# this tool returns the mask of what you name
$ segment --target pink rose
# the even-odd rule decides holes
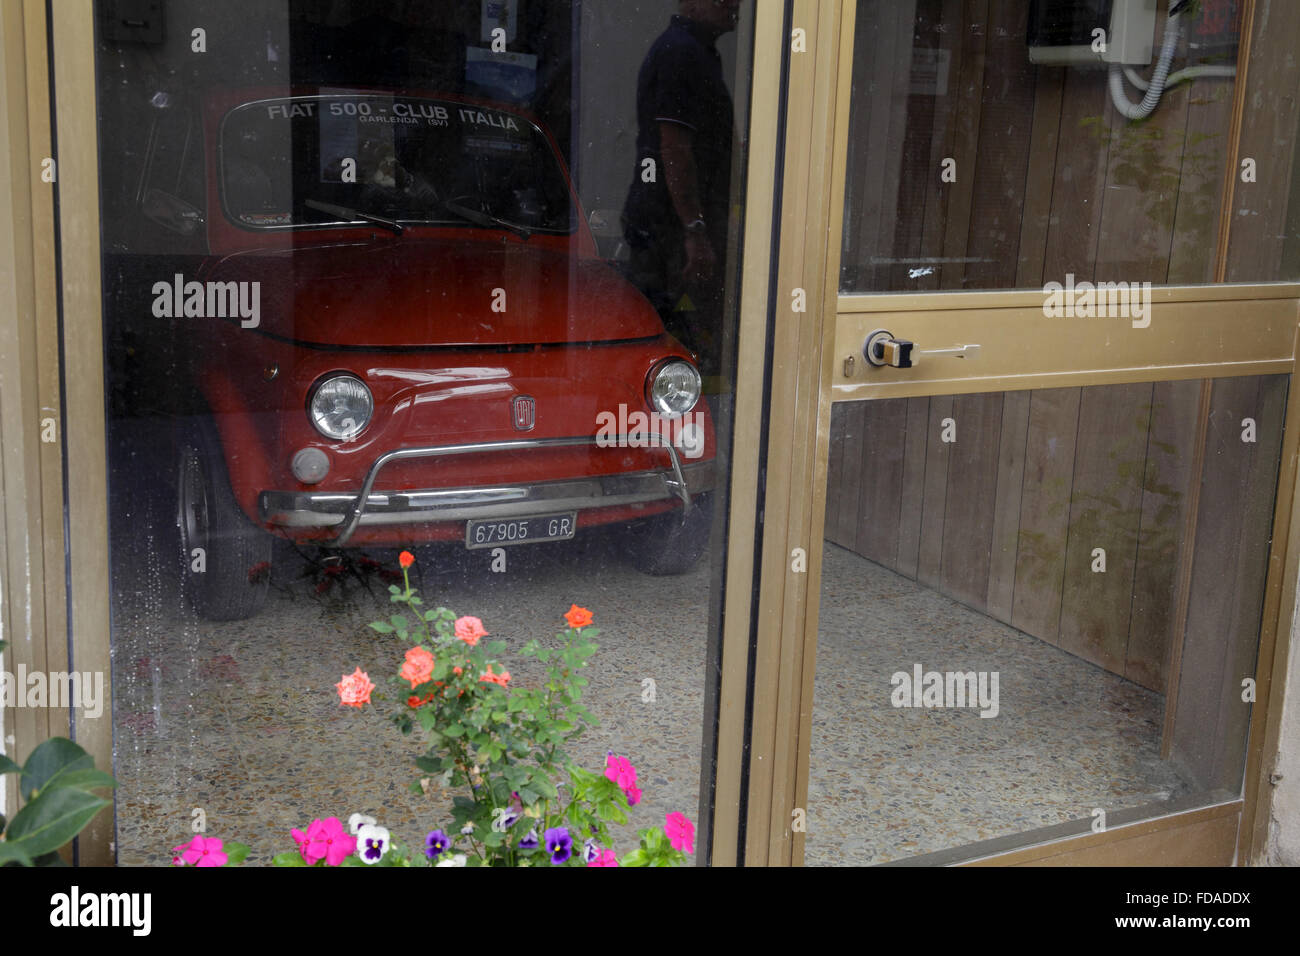
[[[416,646],[406,651],[405,660],[400,672],[401,677],[410,681],[412,689],[429,680],[433,671],[435,661],[433,656],[426,648]]]
[[[357,667],[352,675],[343,675],[342,680],[335,685],[340,697],[342,705],[360,707],[364,704],[370,702],[370,693],[375,687],[366,674]]]
[[[455,636],[471,647],[476,646],[480,639],[488,634],[484,628],[480,619],[470,616],[464,616],[454,621],[454,628]]]

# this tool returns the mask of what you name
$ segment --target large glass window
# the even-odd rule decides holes
[[[112,646],[118,861],[160,865],[195,829],[254,847],[251,862],[265,864],[315,818],[369,815],[418,856],[432,831],[446,831],[471,858],[505,839],[523,855],[528,826],[460,833],[455,800],[501,800],[546,825],[561,797],[528,770],[561,740],[577,765],[604,781],[608,754],[628,759],[637,775],[615,774],[632,804],[630,828],[613,828],[612,849],[631,851],[637,826],[660,827],[671,812],[700,825],[711,805],[723,542],[730,464],[745,135],[755,11],[738,3],[606,5],[557,0],[358,2],[178,0],[123,19],[120,4],[98,3],[98,96],[113,596]],[[568,740],[573,723],[496,752],[481,727],[442,719],[462,693],[501,695],[472,719],[509,730],[519,702],[573,678],[598,726]],[[408,579],[424,603],[482,623],[457,627],[455,653],[492,655],[504,669],[420,671],[396,678],[408,646],[390,592]],[[598,649],[584,671],[569,657],[530,658],[530,641],[558,648],[557,633],[596,626]],[[356,670],[374,682],[369,707],[346,707],[361,686]],[[468,734],[474,743],[463,765],[448,756]]]
[[[1297,67],[1291,54],[1300,31],[1295,4],[1265,0],[1256,5],[1250,64],[1239,62],[1241,5],[1234,0],[1209,0],[1172,6],[1165,0],[1013,0],[974,7],[931,0],[861,0],[857,10],[841,283],[842,293],[1040,288],[1052,282],[1197,284],[1217,281],[1260,282],[1298,279],[1296,217]],[[1247,105],[1240,133],[1234,137],[1232,118],[1239,82],[1245,82]],[[1219,244],[1223,229],[1230,229],[1230,247]]]

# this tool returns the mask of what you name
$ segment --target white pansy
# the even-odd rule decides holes
[[[456,854],[452,857],[435,864],[436,867],[466,867],[467,857],[465,854]]]
[[[357,832],[357,855],[364,863],[373,864],[381,860],[388,850],[390,845],[390,833],[388,829],[368,822],[360,826]]]
[[[355,837],[363,825],[375,825],[377,821],[372,817],[359,813],[354,813],[349,818],[348,824],[350,833]]]

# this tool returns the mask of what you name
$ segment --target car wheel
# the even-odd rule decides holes
[[[713,517],[712,494],[705,493],[694,497],[690,511],[684,519],[679,509],[636,522],[629,526],[626,541],[626,550],[630,561],[643,573],[659,576],[682,574],[690,570],[708,548]]]
[[[263,606],[268,591],[272,537],[251,524],[234,499],[218,440],[208,426],[189,429],[179,441],[177,469],[177,523],[179,528],[182,589],[198,615],[205,620],[241,620],[255,615]]]

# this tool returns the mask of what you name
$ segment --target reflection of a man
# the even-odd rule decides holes
[[[370,212],[375,207],[391,207],[394,214],[409,216],[430,214],[437,203],[437,193],[428,182],[398,161],[395,144],[383,140],[367,139],[362,142],[358,153],[359,181],[362,187],[363,206]]]
[[[639,73],[637,100],[638,126],[636,168],[623,215],[624,234],[631,250],[630,275],[663,316],[667,328],[699,356],[703,375],[715,375],[720,371],[721,328],[733,134],[733,107],[715,40],[737,25],[740,0],[680,0],[680,12],[650,48]]]

